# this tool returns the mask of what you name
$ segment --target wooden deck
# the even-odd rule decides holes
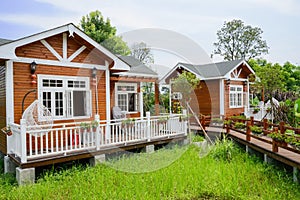
[[[51,156],[35,159],[31,159],[26,162],[27,163],[22,163],[20,158],[15,156],[14,154],[8,154],[9,157],[20,167],[24,169],[26,168],[39,167],[61,163],[68,162],[76,160],[85,159],[91,158],[97,155],[105,154],[109,154],[123,151],[127,151],[141,148],[145,147],[149,145],[158,145],[167,144],[171,142],[177,142],[185,139],[188,137],[184,134],[180,134],[182,135],[169,136],[169,137],[154,139],[148,142],[149,141],[141,141],[133,142],[126,144],[113,145],[109,146],[103,147],[102,146],[100,150],[82,150],[75,152],[71,152],[67,154],[63,153],[60,154],[55,156]]]
[[[260,136],[252,135],[250,141],[247,141],[246,136],[246,134],[242,131],[231,129],[229,133],[226,133],[227,130],[219,127],[207,127],[207,132],[225,133],[228,137],[241,144],[244,145],[248,148],[250,148],[265,155],[270,158],[271,158],[288,165],[300,169],[300,151],[296,150],[289,145],[286,147],[280,147],[278,148],[278,152],[273,152],[272,147],[272,139],[268,137],[264,136]]]

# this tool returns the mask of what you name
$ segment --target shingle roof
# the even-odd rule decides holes
[[[2,45],[12,41],[13,40],[11,40],[0,38],[0,45]]]
[[[179,63],[177,64],[183,66],[192,72],[201,76],[205,78],[209,78],[216,77],[224,76],[233,69],[239,64],[243,61],[243,59],[239,59],[241,60],[227,61],[217,63],[213,63],[201,65],[195,65],[184,63]]]
[[[125,62],[131,67],[129,71],[125,72],[129,74],[133,74],[150,75],[157,76],[158,74],[147,66],[135,58],[131,56],[120,56],[119,58]]]

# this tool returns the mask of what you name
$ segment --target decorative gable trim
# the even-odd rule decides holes
[[[17,60],[19,59],[15,53],[17,47],[23,46],[32,43],[36,41],[41,41],[46,48],[60,61],[64,61],[67,60],[67,35],[65,32],[69,32],[69,37],[74,37],[74,33],[85,40],[114,61],[114,66],[110,69],[115,70],[122,70],[126,71],[130,70],[130,66],[108,50],[96,42],[75,26],[72,24],[68,24],[63,26],[52,29],[33,35],[1,45],[0,48],[0,58],[10,60],[10,59]],[[65,33],[63,37],[63,56],[60,55],[47,43],[45,39],[52,36],[57,35],[63,33]],[[72,58],[67,61],[73,60],[76,56],[76,54],[81,53],[84,47],[81,47],[78,51]]]

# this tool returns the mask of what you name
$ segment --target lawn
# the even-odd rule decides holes
[[[98,165],[94,167],[77,166],[69,169],[56,172],[51,170],[41,178],[33,185],[18,187],[14,184],[14,179],[7,175],[1,175],[0,194],[0,199],[300,199],[300,185],[292,183],[292,178],[283,172],[264,164],[256,158],[249,156],[238,148],[230,141],[226,141],[215,146],[206,157],[199,157],[200,149],[194,146],[184,147],[177,147],[170,149],[159,150],[154,153],[148,154],[144,153],[137,155],[109,161],[105,164]]]

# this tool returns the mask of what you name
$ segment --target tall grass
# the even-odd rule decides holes
[[[51,171],[45,174],[43,178],[38,180],[36,184],[27,186],[19,187],[7,184],[0,187],[0,194],[2,199],[300,199],[300,189],[299,185],[292,182],[291,177],[277,170],[270,166],[265,165],[255,159],[242,152],[229,141],[226,140],[217,144],[206,157],[200,158],[199,153],[200,149],[194,146],[190,146],[179,159],[167,166],[155,171],[144,173],[130,173],[114,169],[122,165],[136,167],[140,164],[142,159],[138,159],[134,156],[99,165],[93,168],[89,168],[78,166],[63,171],[57,172]],[[160,165],[163,160],[171,156],[172,150],[166,150],[148,154],[137,155],[147,157],[144,162],[155,160],[156,164]],[[178,152],[183,150],[176,147],[173,151]]]

